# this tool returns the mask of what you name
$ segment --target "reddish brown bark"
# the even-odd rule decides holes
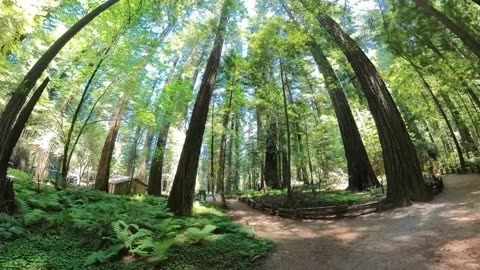
[[[194,107],[187,132],[185,141],[168,201],[168,207],[175,213],[186,216],[191,216],[192,211],[194,191],[199,158],[203,136],[208,115],[209,105],[216,82],[216,76],[218,71],[225,35],[226,28],[230,11],[232,4],[231,0],[225,0],[222,9],[217,29],[215,42],[208,61]]]
[[[417,201],[427,201],[431,199],[431,194],[428,193],[424,183],[419,161],[414,147],[401,116],[396,105],[383,80],[373,64],[366,55],[351,37],[343,31],[339,25],[330,17],[322,14],[317,14],[316,17],[320,25],[327,31],[344,53],[355,72],[369,106],[372,115],[376,124],[382,149],[385,169],[388,182],[387,196],[398,206],[405,206],[410,205],[412,200]],[[308,7],[303,1],[300,1],[304,4]]]
[[[95,182],[95,189],[106,192],[108,192],[108,184],[110,173],[110,167],[116,140],[123,116],[124,111],[128,101],[130,94],[127,90],[123,95],[117,110],[114,116],[112,124],[105,140],[100,159],[97,171]]]
[[[373,186],[381,186],[375,174],[370,162],[362,140],[357,126],[350,108],[347,98],[337,77],[327,58],[317,43],[313,41],[310,44],[310,50],[318,67],[324,78],[325,83],[335,111],[341,135],[348,167],[348,189],[354,191],[363,191]]]

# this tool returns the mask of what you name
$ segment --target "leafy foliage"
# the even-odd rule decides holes
[[[231,222],[225,213],[210,205],[195,205],[194,216],[189,218],[176,217],[166,209],[166,203],[164,199],[136,195],[131,197],[112,195],[90,190],[79,190],[71,189],[59,191],[48,185],[40,185],[41,192],[37,192],[38,186],[28,178],[18,178],[15,182],[21,213],[15,217],[0,213],[0,269],[146,269],[159,265],[168,269],[177,269],[176,250],[187,251],[186,264],[196,269],[204,269],[205,254],[217,250],[214,261],[222,261],[223,253],[217,251],[226,245],[223,239],[241,238],[243,246],[236,251],[245,253],[238,257],[235,253],[229,254],[240,263],[240,269],[248,269],[252,267],[257,256],[265,256],[273,247],[269,241],[256,238],[254,234],[240,226]],[[222,269],[221,266],[209,266],[209,269]],[[190,252],[194,246],[198,253]],[[12,174],[19,175],[17,171],[11,170]]]

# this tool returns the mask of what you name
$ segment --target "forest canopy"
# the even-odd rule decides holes
[[[479,110],[480,6],[478,1],[382,1],[346,1],[271,0],[267,1],[167,1],[140,0],[76,1],[44,0],[33,3],[12,0],[1,2],[2,34],[0,41],[1,60],[0,125],[0,204],[5,212],[14,212],[13,187],[7,176],[7,168],[12,167],[30,172],[38,182],[51,182],[59,189],[75,186],[90,186],[99,191],[108,191],[110,177],[121,175],[137,179],[145,184],[147,193],[154,196],[169,194],[168,206],[175,213],[190,216],[195,193],[202,189],[225,200],[225,195],[248,190],[285,189],[290,200],[295,189],[302,186],[323,189],[346,189],[355,192],[384,187],[388,197],[398,206],[408,206],[414,201],[429,201],[432,196],[425,187],[422,174],[451,170],[467,171],[479,165]]]

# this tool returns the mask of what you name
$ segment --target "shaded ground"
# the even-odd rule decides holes
[[[445,190],[430,203],[422,203],[409,207],[354,218],[324,221],[300,221],[271,216],[265,214],[237,201],[229,201],[230,213],[234,220],[245,225],[252,226],[259,235],[267,237],[277,243],[277,250],[263,261],[256,269],[297,269],[301,270],[316,269],[424,269],[480,269],[480,175],[444,175]]]

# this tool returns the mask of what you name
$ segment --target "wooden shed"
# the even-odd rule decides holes
[[[109,188],[108,192],[114,194],[120,195],[135,194],[146,194],[146,190],[148,185],[139,179],[134,177],[133,179],[129,176],[114,176],[109,179]],[[129,189],[130,186],[130,191]]]

